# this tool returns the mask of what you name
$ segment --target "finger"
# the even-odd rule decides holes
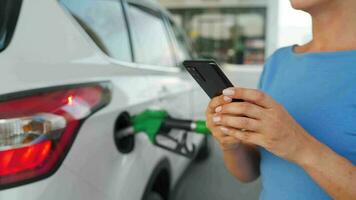
[[[272,108],[275,103],[275,101],[269,96],[263,92],[259,90],[254,89],[240,88],[228,88],[223,91],[223,95],[234,99],[241,99],[245,101],[251,102],[257,105],[261,106],[265,108]]]
[[[261,119],[264,113],[264,111],[261,107],[251,103],[247,102],[233,102],[235,103],[231,103],[224,105],[218,106],[215,110],[216,113],[227,114],[234,115],[245,116],[251,118],[257,119]]]
[[[213,114],[208,112],[206,114],[206,125],[210,130],[214,125],[214,124],[212,120],[213,116]]]
[[[215,126],[215,127],[211,129],[211,130],[213,137],[219,141],[223,139],[223,138],[228,136],[228,135],[222,132],[220,126]]]
[[[206,116],[206,124],[207,128],[208,128],[212,131],[220,131],[219,126],[218,124],[214,123],[213,118],[214,118],[214,114],[212,113],[207,113]]]
[[[262,142],[262,138],[261,134],[255,132],[247,131],[243,131],[235,129],[227,128],[221,128],[222,132],[230,136],[234,137],[239,140],[245,143],[253,144],[261,146]]]
[[[215,115],[213,118],[213,122],[220,125],[237,129],[242,129],[252,131],[259,131],[260,129],[260,122],[255,119],[250,118],[246,117],[239,117],[230,115],[226,115],[222,114],[223,115]]]
[[[212,113],[215,112],[215,108],[221,105],[223,105],[231,102],[233,100],[229,97],[225,97],[227,96],[219,95],[221,96],[214,97],[209,103],[207,111],[208,112]]]

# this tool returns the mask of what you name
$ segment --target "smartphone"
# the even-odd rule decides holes
[[[200,86],[211,99],[217,96],[221,95],[223,90],[230,87],[233,87],[233,85],[223,72],[217,63],[213,60],[188,60],[183,62],[183,65]],[[237,99],[233,99],[234,102],[241,102],[244,100]]]

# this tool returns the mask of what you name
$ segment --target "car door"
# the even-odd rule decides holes
[[[95,42],[96,46],[110,62],[110,65],[117,67],[117,73],[113,73],[111,79],[115,89],[114,98],[119,100],[111,102],[117,109],[118,114],[126,112],[132,115],[137,114],[149,108],[158,108],[166,110],[174,117],[190,118],[189,98],[191,87],[190,83],[180,77],[180,71],[177,67],[171,41],[159,9],[148,5],[133,1],[108,0],[104,1],[98,0],[94,1],[82,0],[78,1],[68,0],[62,0],[88,35],[89,39]],[[122,198],[139,199],[154,169],[159,161],[165,158],[170,159],[172,168],[171,172],[173,180],[176,180],[190,160],[153,146],[146,135],[140,134],[135,137],[135,147],[127,151],[115,152],[121,156],[114,160],[114,155],[109,156],[112,160],[104,157],[98,157],[97,162],[102,163],[99,173],[94,173],[97,167],[87,167],[91,169],[78,171],[82,176],[92,180],[94,185],[110,195],[117,194]],[[120,173],[112,166],[108,166],[113,160],[121,165]],[[129,194],[136,196],[125,196],[129,191],[133,191],[132,185],[136,191]],[[129,72],[124,69],[135,69],[135,72]],[[172,134],[181,134],[176,129]],[[102,146],[101,151],[105,150],[107,146]],[[120,117],[116,123],[120,125]]]
[[[152,72],[147,74],[147,81],[145,84],[149,89],[151,95],[154,100],[153,106],[167,110],[172,117],[190,119],[192,115],[191,105],[190,102],[192,85],[186,78],[181,76],[183,70],[178,67],[174,46],[172,39],[161,10],[157,7],[152,7],[148,5],[139,3],[139,1],[127,1],[126,7],[128,20],[132,39],[135,63],[142,68],[151,68]],[[168,153],[169,157],[174,164],[172,164],[174,179],[184,170],[184,166],[188,164],[189,160],[181,156]],[[173,130],[170,134],[179,137],[183,134],[178,130]]]

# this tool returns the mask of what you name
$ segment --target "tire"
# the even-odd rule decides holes
[[[152,172],[149,179],[144,192],[141,199],[144,200],[169,200],[170,190],[170,168],[171,170],[170,164],[167,158],[164,158],[156,164],[156,166]]]
[[[211,149],[210,151],[210,146],[209,142],[208,137],[204,137],[203,142],[198,151],[197,155],[194,160],[196,162],[201,162],[206,160],[210,157]]]
[[[150,191],[152,192],[149,192],[147,196],[142,199],[144,200],[164,200],[162,196],[158,193],[154,191]]]

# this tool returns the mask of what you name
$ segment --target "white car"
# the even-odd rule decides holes
[[[203,116],[205,102],[209,101],[179,64],[184,60],[192,57],[192,52],[182,33],[165,10],[156,1],[106,0],[0,0],[0,200],[58,200],[103,199],[110,200],[169,199],[169,193],[187,166],[192,160],[159,148],[153,145],[145,134],[138,134],[134,137],[117,138],[116,134],[128,125],[127,114],[134,115],[152,107],[167,110],[171,116],[187,119]],[[190,134],[190,143],[201,146],[205,141],[203,136]],[[177,135],[182,134],[176,130]]]

